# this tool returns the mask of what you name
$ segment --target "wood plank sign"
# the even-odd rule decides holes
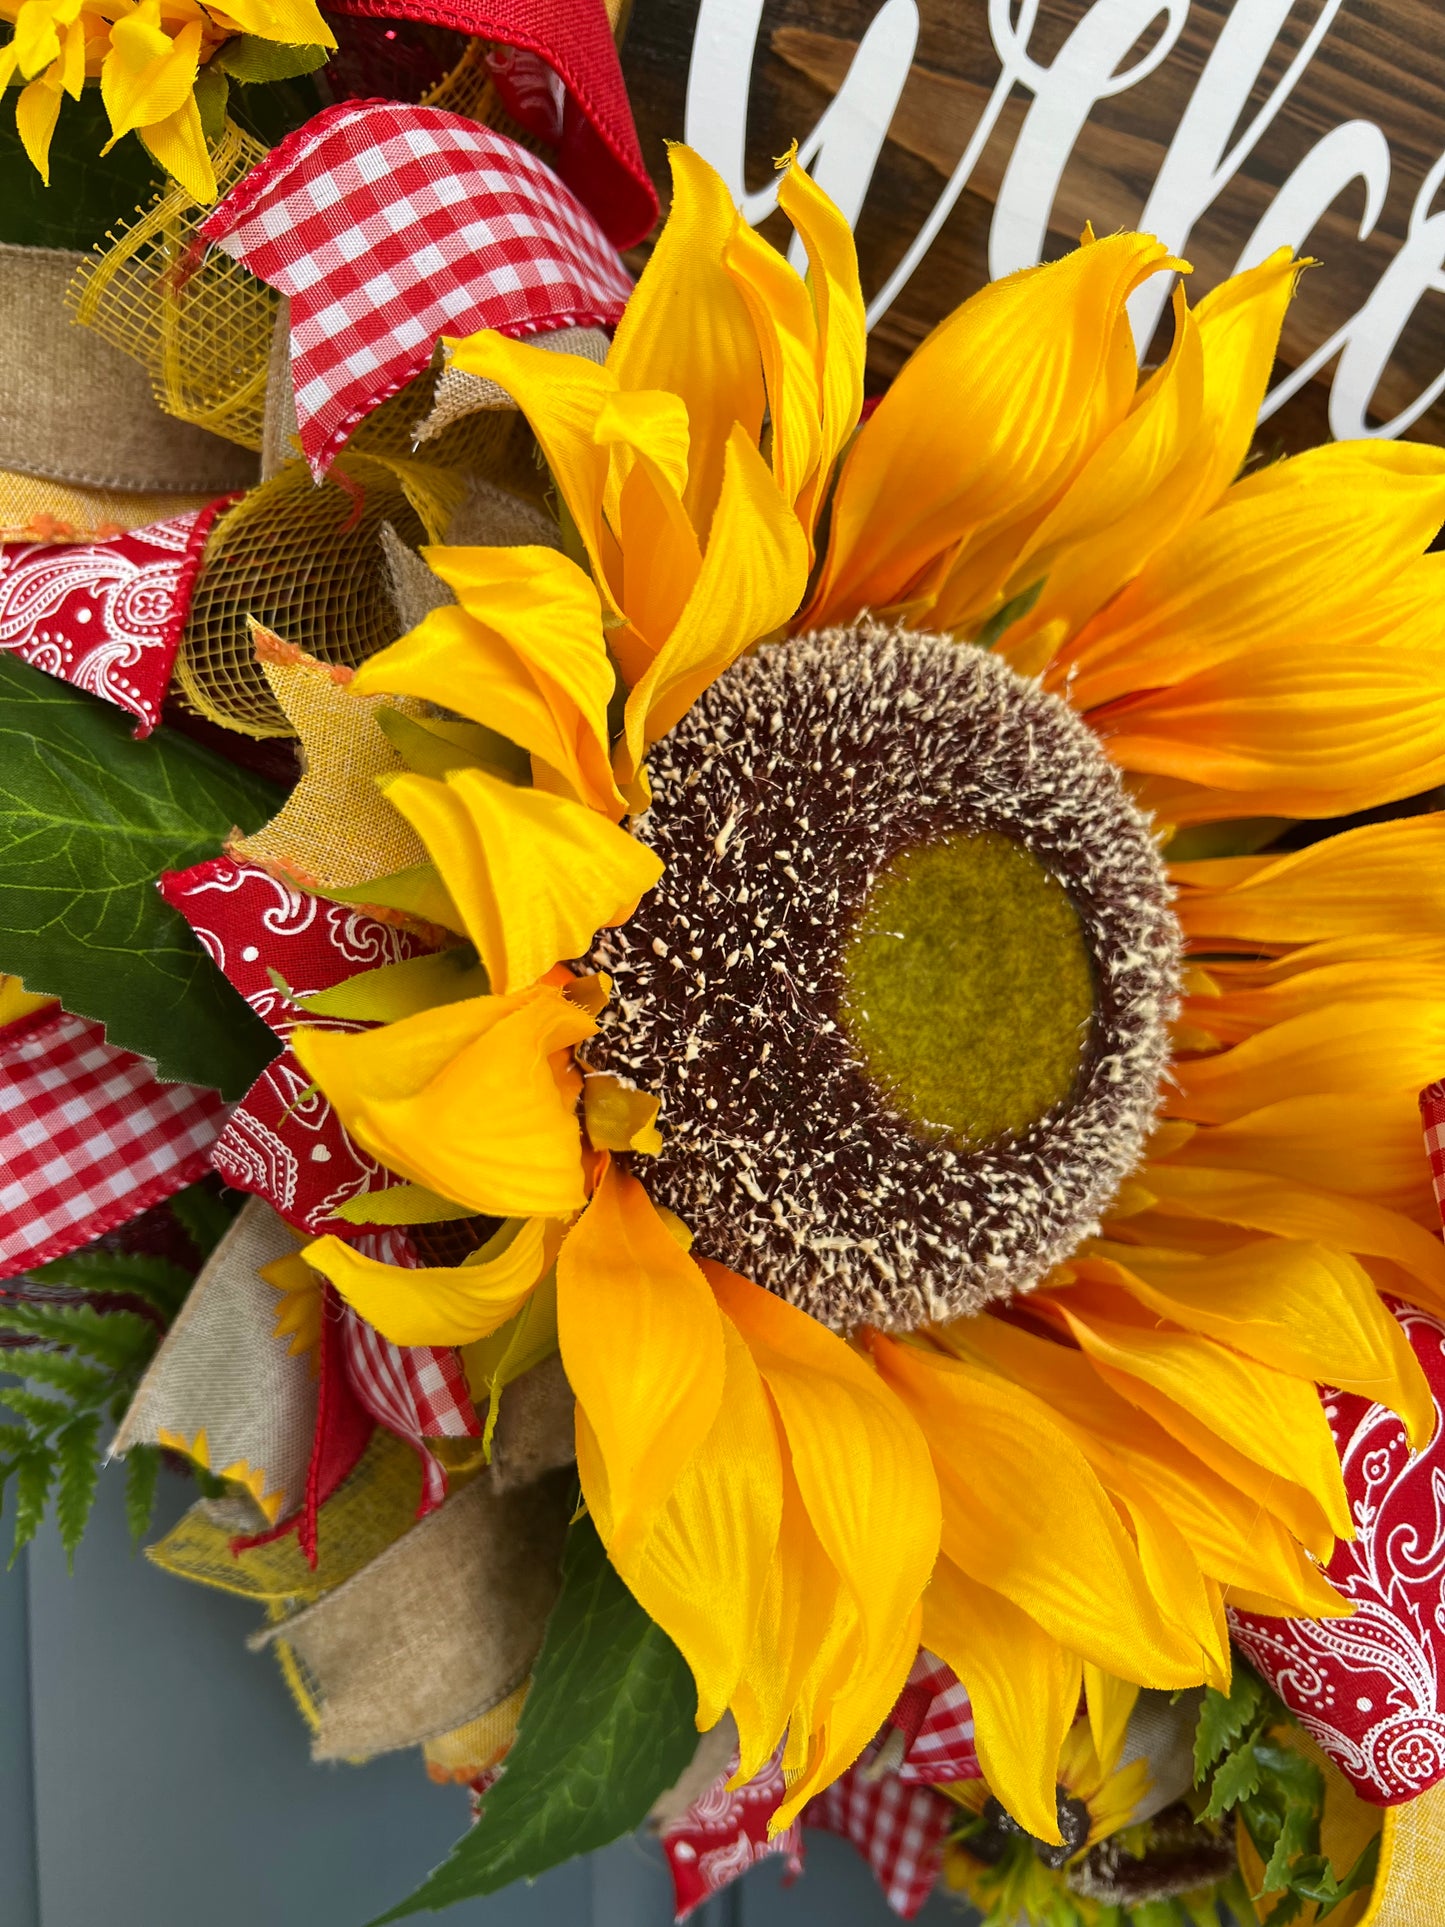
[[[1286,321],[1275,381],[1266,404],[1264,441],[1291,449],[1328,437],[1382,435],[1445,441],[1445,16],[1442,0],[881,0],[636,0],[622,53],[649,163],[665,192],[665,140],[684,137],[719,168],[755,223],[776,222],[773,159],[798,139],[802,157],[854,223],[871,323],[870,384],[881,387],[931,326],[987,278],[1055,256],[1073,245],[1087,219],[1099,233],[1139,226],[1193,262],[1191,298],[1285,242],[1316,258]],[[1135,296],[1135,332],[1151,360],[1168,296],[1164,276]]]

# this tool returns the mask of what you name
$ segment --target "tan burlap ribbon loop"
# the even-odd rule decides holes
[[[250,485],[257,477],[256,459],[230,443],[164,413],[156,403],[145,369],[92,330],[76,325],[65,304],[66,288],[88,257],[77,252],[0,244],[0,468],[89,487],[155,493],[220,495]]]
[[[254,1637],[253,1647],[284,1641],[298,1665],[318,1717],[312,1757],[360,1759],[437,1738],[479,1717],[515,1692],[531,1670],[558,1587],[560,1556],[576,1482],[565,1472],[515,1493],[497,1494],[485,1479],[471,1483],[350,1579],[307,1608]]]

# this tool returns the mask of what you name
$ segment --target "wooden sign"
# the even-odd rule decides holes
[[[665,140],[685,137],[720,169],[752,219],[782,244],[788,231],[774,210],[773,160],[797,138],[803,158],[854,223],[871,323],[870,386],[881,387],[933,325],[986,279],[1066,251],[1089,219],[1099,233],[1139,226],[1192,261],[1191,299],[1285,241],[1317,259],[1288,315],[1261,440],[1292,449],[1333,436],[1400,435],[1445,442],[1445,17],[1437,0],[880,0],[635,0],[622,55],[649,165],[666,192]],[[1168,288],[1161,275],[1135,298],[1134,326],[1147,358],[1157,357]]]

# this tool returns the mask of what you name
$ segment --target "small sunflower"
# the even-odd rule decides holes
[[[981,290],[927,339],[860,429],[865,321],[847,222],[795,164],[779,195],[810,263],[806,279],[742,221],[715,173],[677,147],[672,213],[602,366],[488,333],[451,345],[453,366],[501,385],[527,414],[556,484],[564,550],[432,548],[427,559],[456,599],[362,667],[351,686],[444,708],[427,767],[386,783],[433,860],[432,902],[476,952],[491,986],[357,1033],[301,1031],[294,1048],[358,1141],[413,1187],[389,1200],[416,1219],[485,1212],[504,1220],[492,1242],[456,1269],[394,1270],[325,1238],[308,1258],[394,1341],[466,1344],[497,1330],[552,1281],[585,1499],[617,1569],[694,1669],[700,1728],[733,1711],[748,1777],[786,1734],[784,1827],[884,1721],[922,1642],[966,1683],[989,1787],[1029,1834],[1056,1843],[1059,1764],[1081,1697],[1227,1681],[1226,1601],[1288,1615],[1342,1611],[1317,1566],[1351,1525],[1318,1382],[1381,1399],[1421,1442],[1434,1421],[1428,1389],[1379,1292],[1445,1310],[1445,1273],[1413,1103],[1445,1052],[1442,817],[1379,822],[1294,849],[1289,825],[1411,797],[1445,776],[1442,557],[1421,554],[1445,517],[1445,452],[1383,441],[1330,446],[1239,476],[1299,265],[1283,250],[1191,307],[1177,290],[1168,359],[1140,380],[1125,304],[1148,276],[1186,269],[1153,238],[1119,233]]]

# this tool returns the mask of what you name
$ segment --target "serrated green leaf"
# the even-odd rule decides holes
[[[162,869],[183,868],[215,854],[234,825],[255,828],[280,802],[276,788],[169,729],[137,742],[122,712],[0,651],[0,969],[19,976],[30,990],[57,996],[69,1011],[104,1022],[109,1042],[155,1059],[162,1077],[212,1086],[239,1097],[281,1047],[278,1041],[228,984],[154,885]]]
[[[56,1463],[53,1453],[39,1445],[30,1447],[17,1461],[15,1471],[15,1522],[13,1547],[9,1563],[12,1567],[20,1552],[34,1537],[43,1518]]]
[[[286,45],[267,40],[258,35],[243,34],[226,42],[212,58],[210,66],[219,68],[235,80],[244,84],[264,83],[293,78],[310,73],[324,65],[329,58],[331,50],[319,44]]]
[[[1259,1789],[1261,1770],[1255,1747],[1247,1741],[1228,1755],[1217,1765],[1213,1775],[1210,1798],[1203,1814],[1207,1820],[1217,1820]]]
[[[62,1429],[55,1441],[58,1475],[55,1503],[56,1524],[70,1567],[91,1512],[100,1468],[100,1418],[90,1415],[75,1420]]]
[[[21,1385],[7,1385],[0,1387],[0,1404],[12,1411],[26,1423],[27,1442],[18,1455],[17,1463],[36,1442],[35,1434],[46,1438],[72,1415],[69,1404],[48,1398]]]
[[[32,1281],[44,1287],[59,1286],[90,1293],[121,1294],[136,1297],[153,1306],[169,1322],[184,1301],[192,1281],[185,1269],[169,1260],[151,1254],[114,1252],[90,1247],[53,1262],[29,1274]],[[0,1310],[0,1326],[5,1320]]]
[[[16,1333],[69,1347],[117,1372],[132,1369],[150,1357],[161,1336],[153,1322],[129,1310],[100,1311],[90,1304],[43,1305],[32,1301],[13,1301],[3,1306],[3,1324]]]
[[[98,1409],[113,1395],[116,1387],[115,1374],[104,1367],[83,1361],[67,1351],[36,1346],[27,1350],[19,1364],[25,1380],[65,1393],[72,1408]]]
[[[125,1483],[124,1500],[126,1517],[132,1541],[138,1544],[149,1529],[154,1506],[161,1456],[156,1448],[145,1445],[135,1445],[125,1455]]]
[[[1303,1912],[1306,1902],[1297,1894],[1286,1892],[1281,1898],[1273,1903],[1267,1913],[1263,1916],[1262,1927],[1289,1927],[1289,1923],[1298,1919]]]
[[[426,1909],[440,1909],[464,1898],[487,1894],[614,1840],[639,1825],[656,1796],[675,1781],[696,1748],[695,1694],[689,1670],[674,1645],[634,1600],[608,1562],[591,1521],[583,1517],[569,1532],[564,1560],[562,1592],[550,1619],[517,1736],[501,1779],[487,1796],[478,1824],[415,1894],[381,1918],[376,1927]]]
[[[1202,1783],[1211,1765],[1236,1742],[1265,1705],[1264,1689],[1257,1676],[1236,1656],[1233,1667],[1231,1689],[1227,1696],[1212,1688],[1207,1688],[1201,1706],[1194,1744],[1195,1786]]]
[[[1367,1844],[1343,1881],[1339,1883],[1335,1897],[1320,1905],[1316,1920],[1322,1920],[1346,1899],[1357,1892],[1371,1889],[1377,1876],[1382,1840],[1382,1835],[1378,1832]]]

